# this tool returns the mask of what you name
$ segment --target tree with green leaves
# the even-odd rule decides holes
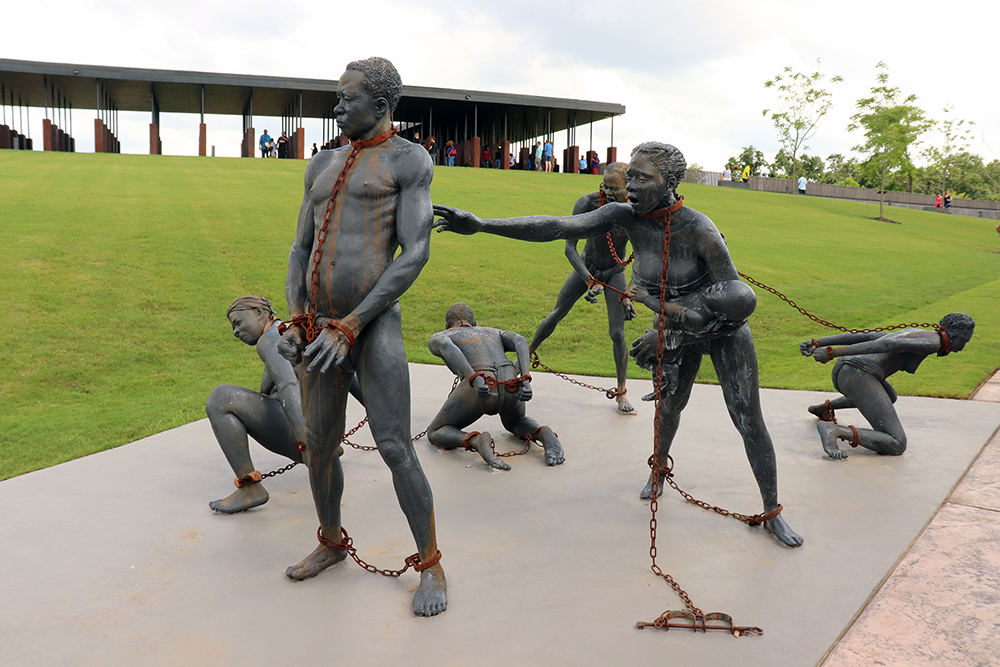
[[[832,94],[821,86],[825,77],[818,70],[810,74],[795,72],[790,66],[786,66],[782,73],[765,82],[765,88],[775,88],[782,106],[778,110],[764,109],[761,114],[766,117],[770,116],[779,137],[783,152],[790,157],[792,165],[791,176],[793,181],[797,179],[799,152],[809,149],[805,144],[816,132],[822,119],[829,111],[832,105]],[[838,75],[831,78],[830,82],[835,84],[842,82],[842,77]]]
[[[794,165],[791,156],[783,150],[779,150],[770,166],[771,178],[790,178],[797,181],[797,175],[801,174],[811,181],[818,182],[824,172],[824,162],[822,157],[803,154],[799,156],[797,169]]]
[[[852,118],[847,130],[854,131],[859,129],[864,132],[864,143],[857,145],[852,149],[868,156],[866,166],[878,176],[880,184],[880,214],[878,219],[885,221],[884,206],[886,180],[891,172],[911,163],[908,150],[932,124],[922,109],[913,104],[917,99],[915,95],[903,97],[898,87],[889,85],[888,69],[884,62],[878,62],[877,84],[871,88],[872,95],[858,100],[856,104],[857,112]]]
[[[967,152],[972,133],[970,127],[973,123],[950,116],[953,110],[953,106],[949,105],[944,108],[945,118],[937,123],[939,131],[944,141],[940,146],[930,146],[924,150],[922,154],[928,161],[928,167],[924,173],[933,174],[938,181],[930,187],[939,192],[958,187],[951,182],[951,174],[969,161],[967,157],[960,157]]]
[[[730,157],[727,162],[732,167],[734,181],[739,175],[737,172],[737,167],[741,170],[747,166],[750,166],[750,170],[749,175],[763,175],[763,170],[769,167],[762,151],[756,149],[752,144],[741,149],[741,152],[738,157]]]

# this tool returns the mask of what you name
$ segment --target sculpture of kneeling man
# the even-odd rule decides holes
[[[444,359],[449,369],[461,379],[428,428],[428,439],[434,445],[447,450],[462,448],[474,450],[493,468],[509,470],[510,466],[499,458],[493,450],[491,435],[487,432],[466,433],[463,429],[485,414],[499,414],[504,427],[515,436],[540,442],[544,450],[546,463],[551,466],[564,463],[563,449],[556,435],[550,427],[541,425],[526,415],[524,403],[533,396],[528,371],[530,358],[526,338],[516,333],[477,325],[471,308],[463,302],[451,305],[446,314],[446,330],[436,333],[429,339],[428,346],[432,353]],[[506,355],[507,351],[517,352],[516,366]]]

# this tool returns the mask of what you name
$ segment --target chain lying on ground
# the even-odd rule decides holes
[[[558,372],[541,362],[536,351],[531,353],[531,363],[532,369],[542,368],[544,370],[573,384],[589,389],[599,391],[604,393],[608,399],[614,399],[620,395],[626,394],[625,390],[619,391],[613,388],[604,388],[588,384],[574,379],[562,373]]]
[[[353,541],[345,529],[341,526],[342,542],[336,542],[322,535],[322,526],[316,530],[318,541],[324,546],[346,552],[355,562],[368,572],[394,578],[398,578],[411,567],[418,573],[436,564],[441,558],[441,552],[439,551],[425,562],[421,562],[418,553],[410,555],[405,559],[403,568],[399,570],[381,569],[367,563],[357,555],[357,550],[353,545]]]

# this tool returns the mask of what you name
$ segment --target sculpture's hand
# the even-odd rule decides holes
[[[475,377],[472,383],[473,388],[475,389],[478,397],[483,398],[487,398],[490,393],[490,388],[486,383],[483,376],[480,375]]]
[[[350,347],[346,337],[339,329],[324,328],[313,342],[305,348],[305,354],[313,358],[306,370],[311,372],[318,367],[321,373],[325,373],[334,364],[340,366],[346,357]]]
[[[434,215],[444,219],[435,222],[433,227],[437,227],[439,231],[449,231],[465,235],[470,235],[475,233],[481,229],[482,225],[482,220],[473,214],[463,210],[441,205],[433,205],[433,209]]]
[[[654,310],[658,309],[649,305],[648,301],[650,295],[647,289],[636,284],[632,283],[627,290],[628,298],[634,301],[640,302]]]
[[[592,303],[597,303],[598,300],[597,297],[602,294],[604,289],[602,285],[595,284],[589,289],[587,293],[584,297],[587,302]]]
[[[813,340],[811,340],[800,342],[800,351],[803,356],[812,356],[817,347]]]
[[[623,317],[625,321],[631,321],[637,316],[632,300],[627,297],[622,300],[623,313]]]
[[[277,346],[279,354],[294,365],[298,365],[302,359],[302,355],[304,339],[301,327],[296,326],[292,326],[283,334]]]
[[[655,369],[658,343],[657,330],[649,329],[641,337],[635,340],[629,353],[635,360],[638,366],[651,371]]]
[[[522,381],[518,388],[517,395],[518,400],[523,401],[528,401],[532,398],[533,394],[529,379],[529,381]]]
[[[827,352],[827,348],[820,347],[815,349],[812,355],[815,360],[821,363],[827,363],[832,359],[832,355]]]

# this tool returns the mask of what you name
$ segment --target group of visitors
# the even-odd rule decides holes
[[[285,159],[291,157],[289,149],[290,140],[285,131],[281,131],[281,136],[275,139],[270,136],[267,129],[265,129],[259,139],[259,144],[262,158],[278,158]]]
[[[736,164],[737,165],[726,164],[723,172],[722,181],[744,182],[748,182],[750,175],[751,169],[750,165],[746,165],[741,170],[740,165]]]
[[[945,209],[950,208],[952,200],[952,196],[949,191],[946,190],[943,195],[939,193],[936,195],[935,202],[935,208],[942,208],[942,204]]]

